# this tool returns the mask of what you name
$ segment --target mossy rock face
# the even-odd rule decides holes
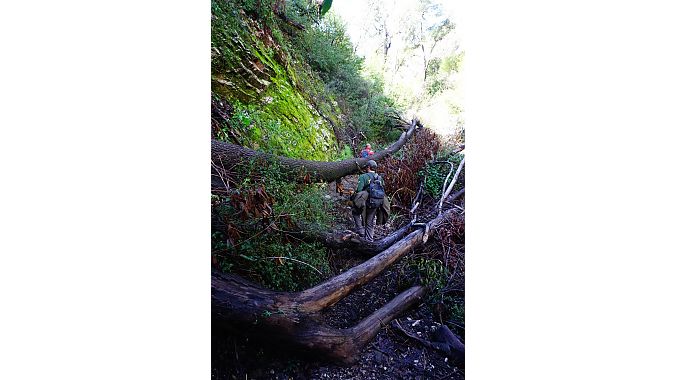
[[[337,155],[336,140],[331,129],[317,112],[297,85],[299,76],[289,62],[280,44],[272,35],[282,36],[271,31],[271,26],[249,17],[240,6],[231,1],[212,1],[212,92],[221,98],[235,105],[235,115],[242,121],[232,123],[232,128],[238,128],[238,134],[246,137],[243,142],[252,148],[290,157],[318,160],[329,160]]]

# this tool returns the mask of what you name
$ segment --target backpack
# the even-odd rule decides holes
[[[367,208],[372,209],[381,207],[383,204],[385,195],[385,191],[383,186],[381,177],[376,174],[369,173],[369,177],[371,177],[369,184],[369,188],[368,192],[369,194],[368,199],[366,203]]]

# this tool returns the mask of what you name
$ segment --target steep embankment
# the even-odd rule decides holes
[[[213,130],[215,138],[282,156],[316,160],[331,160],[338,157],[339,146],[331,126],[338,123],[340,112],[335,106],[318,95],[322,85],[311,71],[294,57],[289,42],[291,33],[303,33],[276,16],[272,10],[250,9],[236,2],[218,0],[212,2],[212,107],[224,109],[228,126],[221,120],[214,120],[218,124]]]

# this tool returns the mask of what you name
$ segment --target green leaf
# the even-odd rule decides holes
[[[323,16],[327,13],[330,8],[332,4],[332,0],[324,0],[322,4],[320,12],[321,16]]]

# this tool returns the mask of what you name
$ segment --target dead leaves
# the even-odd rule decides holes
[[[416,133],[410,142],[402,148],[402,158],[396,158],[392,156],[387,157],[380,165],[385,182],[386,190],[388,194],[392,194],[392,201],[401,206],[408,207],[411,203],[416,194],[419,182],[421,179],[422,171],[430,157],[434,157],[440,148],[440,143],[436,134],[428,129],[422,129]]]
[[[272,205],[274,204],[274,200],[272,196],[268,195],[263,186],[260,186],[254,189],[251,189],[231,195],[230,199],[230,203],[238,213],[241,220],[246,220],[252,218],[260,218],[267,219],[273,216],[273,212]]]

